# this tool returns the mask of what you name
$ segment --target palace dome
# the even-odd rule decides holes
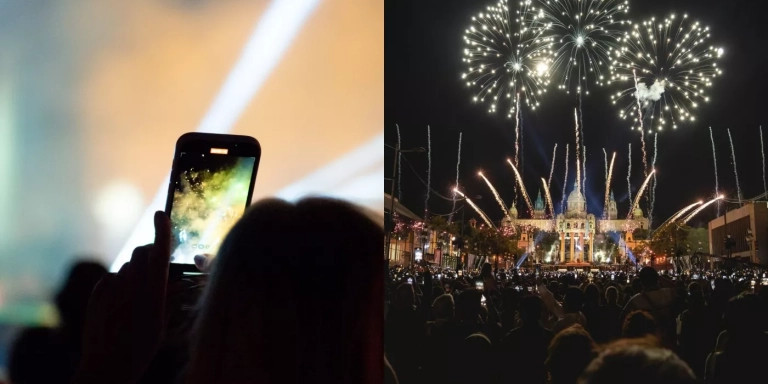
[[[584,197],[579,189],[577,184],[574,182],[574,187],[572,191],[569,195],[567,199],[567,214],[586,214],[586,202]]]
[[[518,217],[518,212],[514,204],[512,204],[509,209],[509,216],[513,219],[517,219]]]

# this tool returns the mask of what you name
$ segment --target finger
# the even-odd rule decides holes
[[[156,310],[161,311],[164,304],[170,259],[171,237],[171,224],[167,215],[161,211],[157,211],[154,216],[155,232],[155,243],[149,249],[147,283],[147,287],[150,291]]]
[[[130,262],[127,262],[123,264],[123,265],[117,273],[118,274],[116,275],[125,276],[129,273],[130,266]]]
[[[142,283],[147,277],[150,272],[149,262],[152,245],[146,245],[135,248],[131,257],[129,273],[127,274],[127,278],[131,285],[138,288],[142,288],[145,286]]]
[[[154,289],[164,288],[168,277],[168,271],[170,260],[171,234],[171,225],[168,217],[163,211],[157,211],[154,216],[155,232],[155,242],[151,247],[149,259],[149,266],[150,280],[157,283]]]
[[[158,251],[157,256],[162,257],[165,264],[168,264],[170,260],[171,234],[171,225],[169,217],[163,211],[157,211],[154,216],[155,236],[154,246]]]

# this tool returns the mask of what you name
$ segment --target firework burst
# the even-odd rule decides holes
[[[649,182],[651,178],[655,174],[655,170],[652,170],[648,175],[638,191],[638,193],[635,198],[631,206],[627,218],[628,221],[634,217],[634,211],[638,206],[639,201]]]
[[[463,37],[465,45],[463,61],[467,67],[461,77],[468,87],[472,89],[474,102],[488,103],[488,112],[493,113],[503,107],[510,119],[515,114],[517,94],[523,94],[529,108],[534,109],[539,106],[538,98],[546,91],[550,64],[549,42],[541,37],[541,29],[529,27],[524,21],[530,19],[531,0],[522,0],[516,9],[509,0],[500,0],[472,18],[471,26],[466,29]]]
[[[527,192],[524,185],[523,180],[519,172],[510,159],[507,159],[507,163],[511,166],[514,172],[523,197],[527,205],[529,213],[533,213],[533,205]]]
[[[564,212],[565,208],[566,194],[566,189],[568,178],[568,167],[569,149],[569,145],[567,142],[566,146],[565,157],[565,169],[563,181],[562,196],[562,200],[560,205],[561,207],[561,212]]]
[[[603,217],[607,219],[608,217],[608,209],[610,194],[610,190],[613,168],[616,156],[616,152],[614,151],[611,159],[610,166],[606,174],[604,206],[604,210]]]
[[[553,218],[555,217],[555,213],[553,204],[549,188],[546,180],[542,177],[541,180],[544,188],[546,199],[546,201],[549,206],[551,217]]]
[[[721,200],[725,197],[724,195],[720,195],[702,205],[698,208],[692,212],[682,220],[682,224],[684,225],[685,224],[705,208],[715,202],[719,202]]]
[[[478,174],[485,182],[491,191],[493,195],[500,207],[504,216],[508,217],[509,214],[507,210],[505,202],[504,202],[496,189],[488,179],[484,175],[482,172],[478,172]]]
[[[467,202],[485,222],[488,226],[494,229],[498,229],[495,226],[485,213],[469,198],[463,193],[458,190],[458,186],[453,191],[458,194],[467,201]]]
[[[611,61],[611,52],[619,47],[625,27],[631,23],[627,20],[628,0],[539,0],[539,8],[534,12],[529,13],[532,17],[529,24],[535,29],[540,29],[543,40],[552,43],[553,58],[551,68],[553,73],[558,73],[556,83],[559,88],[568,92],[572,90],[579,94],[589,93],[588,86],[589,81],[601,85],[608,81],[607,70]]]
[[[631,30],[625,33],[620,50],[615,51],[611,66],[611,82],[630,86],[611,95],[612,103],[620,107],[619,116],[623,119],[631,119],[634,128],[639,129],[646,122],[645,131],[649,133],[669,127],[676,129],[679,123],[695,121],[694,113],[701,103],[710,101],[705,91],[712,85],[712,80],[723,72],[717,67],[717,59],[723,55],[723,49],[709,44],[710,30],[698,22],[691,22],[687,15],[677,16],[673,15],[663,20],[651,19],[639,24],[635,24]],[[634,115],[642,115],[642,121],[634,121]],[[637,77],[637,84],[634,78],[635,73]]]
[[[459,182],[459,168],[461,160],[461,154],[462,136],[462,132],[459,133],[458,147],[458,151],[456,169],[456,186]],[[456,192],[454,192],[453,208],[449,216],[448,222],[449,224],[453,222],[453,216],[456,210]]]
[[[551,163],[551,167],[547,184],[549,188],[551,184],[552,179],[554,170],[556,154],[557,150],[557,143],[555,143],[553,151],[553,155]],[[553,213],[554,215],[554,210]]]

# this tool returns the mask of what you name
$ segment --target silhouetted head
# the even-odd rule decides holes
[[[688,285],[687,289],[688,293],[688,302],[693,305],[703,305],[705,301],[704,299],[702,287],[698,282],[693,282]]]
[[[394,303],[394,307],[401,309],[412,309],[415,304],[415,293],[412,284],[406,283],[402,283],[397,287],[396,296]]]
[[[456,319],[460,321],[471,322],[476,322],[479,318],[481,311],[481,298],[482,294],[480,291],[473,289],[469,289],[463,291],[455,297],[455,311]]]
[[[600,299],[600,291],[597,285],[593,283],[589,283],[585,288],[584,293],[584,303],[587,305],[591,305],[595,306],[599,305]]]
[[[98,282],[107,272],[106,268],[98,262],[90,261],[78,261],[71,268],[64,284],[54,298],[55,303],[61,318],[62,326],[78,334],[82,328],[85,317],[85,313],[90,296],[93,289]]]
[[[594,353],[596,346],[592,338],[586,330],[580,324],[575,324],[559,332],[552,340],[548,348],[548,356],[545,362],[546,367],[550,374],[553,384],[564,383],[574,383],[579,376],[594,357]]]
[[[482,266],[480,276],[481,278],[492,277],[493,277],[492,268],[491,264],[489,263],[484,263]]]
[[[448,294],[444,294],[439,296],[434,300],[432,304],[432,308],[433,314],[436,320],[442,320],[453,319],[455,312],[455,305],[454,300],[452,295]]]
[[[622,328],[622,337],[633,338],[643,337],[650,334],[651,335],[655,334],[657,330],[657,323],[651,314],[642,310],[636,310],[629,313],[625,319]]]
[[[522,322],[526,325],[536,325],[541,317],[543,308],[543,304],[542,299],[537,296],[526,296],[521,300],[520,309],[520,313]]]
[[[658,273],[654,268],[650,267],[643,267],[640,271],[638,275],[643,288],[643,289],[647,290],[654,289],[658,287],[658,281],[659,277]]]
[[[294,204],[274,199],[263,200],[250,207],[227,235],[213,264],[211,275],[203,295],[191,342],[192,348],[186,379],[192,383],[226,382],[381,382],[382,370],[383,285],[384,277],[382,220],[346,202],[322,198],[306,198]]]
[[[729,301],[726,309],[725,316],[726,325],[730,339],[741,337],[739,336],[748,337],[760,333],[763,326],[761,322],[762,316],[759,298],[755,294],[749,293],[745,293],[736,296]]]
[[[566,290],[563,302],[563,308],[565,312],[577,312],[581,309],[584,300],[583,296],[584,296],[583,292],[577,287],[568,287]]]
[[[606,289],[605,297],[608,304],[612,305],[616,305],[616,304],[618,300],[618,291],[616,287],[612,286],[611,286]]]
[[[685,362],[680,359],[675,353],[667,349],[621,342],[610,345],[599,354],[588,366],[578,381],[579,384],[613,384],[617,383],[632,384],[691,384],[696,383],[695,375]]]

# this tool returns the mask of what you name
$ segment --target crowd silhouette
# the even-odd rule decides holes
[[[22,331],[12,347],[9,377],[11,384],[52,383],[290,383],[321,382],[348,383],[382,383],[387,363],[382,359],[384,310],[382,303],[385,268],[381,262],[383,230],[381,218],[349,203],[325,198],[306,198],[294,204],[270,198],[252,205],[230,231],[210,266],[210,273],[199,276],[169,276],[170,244],[170,219],[162,212],[155,213],[155,242],[135,249],[130,260],[114,275],[95,263],[76,264],[56,300],[63,321],[58,329],[33,328]]]
[[[759,361],[768,342],[768,287],[764,287],[764,271],[749,269],[688,274],[661,273],[650,266],[636,270],[549,272],[514,270],[510,272],[492,270],[491,264],[485,263],[476,273],[460,274],[423,263],[406,267],[396,266],[389,270],[387,285],[387,315],[385,329],[385,354],[398,383],[467,383],[727,383],[764,381]]]

